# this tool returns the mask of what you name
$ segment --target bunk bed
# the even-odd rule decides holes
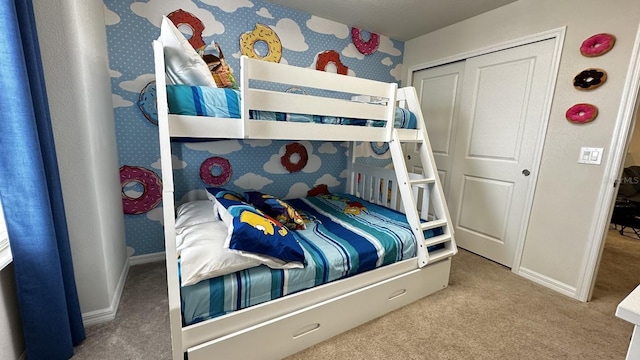
[[[173,359],[275,359],[287,356],[440,290],[448,285],[451,257],[457,252],[449,216],[428,140],[415,90],[410,87],[398,89],[395,83],[385,83],[241,57],[240,75],[236,74],[239,86],[239,118],[170,114],[165,73],[165,53],[161,41],[153,41],[154,52],[160,149],[163,187],[162,195],[164,218],[167,276]],[[350,145],[347,185],[343,196],[361,200],[367,206],[388,210],[406,221],[406,229],[412,236],[405,250],[414,252],[409,257],[390,262],[361,273],[338,277],[332,281],[244,307],[194,319],[188,312],[185,298],[193,287],[210,280],[203,280],[193,285],[181,287],[179,247],[186,220],[181,217],[185,204],[176,209],[172,164],[172,142],[196,139],[254,139],[348,141]],[[268,121],[255,119],[256,111],[313,115],[344,119],[368,119],[374,123],[373,127],[306,122]],[[358,162],[355,153],[356,142],[388,142],[394,165],[394,170],[372,167]],[[406,144],[418,147],[423,169],[422,175],[407,172],[403,151]],[[415,129],[394,128],[394,118],[398,108],[407,109],[417,117]],[[267,89],[259,84],[265,83],[287,88],[320,89],[320,95]],[[385,100],[372,102],[355,101],[326,94],[354,94],[361,98]],[[297,206],[308,200],[303,199],[293,203]],[[197,207],[199,203],[194,202],[185,207]],[[261,265],[263,271],[271,271]]]

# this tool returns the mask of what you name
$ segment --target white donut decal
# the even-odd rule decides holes
[[[121,194],[124,213],[134,215],[145,213],[158,206],[162,197],[162,183],[159,177],[151,170],[142,167],[125,165],[120,168],[120,178],[122,190]],[[133,198],[127,195],[124,190],[125,186],[131,183],[137,183],[143,186],[143,192],[141,196]]]

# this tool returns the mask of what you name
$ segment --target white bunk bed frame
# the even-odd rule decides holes
[[[452,256],[457,252],[449,215],[431,151],[415,89],[411,87],[398,89],[397,85],[280,64],[271,63],[242,57],[240,77],[242,119],[234,119],[172,115],[168,113],[163,44],[154,40],[154,50],[159,133],[163,189],[163,203],[168,293],[173,360],[183,360],[186,353],[189,360],[231,359],[278,359],[292,354],[447,287]],[[316,287],[195,324],[183,327],[175,241],[175,204],[170,140],[177,137],[198,138],[351,141],[348,185],[346,191],[369,201],[405,212],[418,242],[416,257]],[[249,120],[249,109],[346,117],[356,117],[387,121],[387,126],[380,128],[354,126]],[[378,105],[331,98],[248,88],[251,79],[303,87],[386,98],[387,105]],[[355,141],[389,142],[395,170],[375,168],[355,162]],[[417,116],[418,130],[393,129],[394,106],[406,107]],[[424,174],[410,174],[406,168],[402,143],[418,146]],[[424,240],[423,230],[442,226],[445,234]],[[445,248],[430,252],[426,247],[443,243]],[[427,214],[430,221],[420,221],[420,213]]]

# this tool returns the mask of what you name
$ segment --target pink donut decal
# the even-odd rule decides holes
[[[583,56],[589,57],[593,57],[602,55],[606,53],[612,49],[615,43],[616,39],[613,35],[605,33],[601,33],[592,36],[584,40],[580,48],[580,51]]]
[[[200,176],[203,182],[208,185],[213,186],[221,186],[227,183],[230,179],[232,174],[232,170],[230,162],[226,159],[221,157],[210,157],[203,161],[200,168]],[[220,175],[213,175],[212,170],[217,167],[220,171]]]
[[[125,165],[120,168],[120,178],[122,190],[121,194],[124,213],[133,215],[145,213],[154,208],[160,203],[162,196],[162,183],[157,174],[150,170],[142,167]],[[138,183],[143,186],[143,192],[141,196],[137,197],[131,197],[125,194],[124,187],[130,183]]]
[[[590,104],[584,103],[580,103],[574,105],[567,110],[565,116],[568,121],[579,124],[582,124],[593,121],[598,115],[598,110],[596,106]]]
[[[364,55],[368,55],[374,53],[377,49],[380,43],[380,38],[378,34],[374,33],[370,33],[370,37],[368,41],[364,41],[361,36],[361,30],[352,26],[351,33],[352,37],[352,41],[358,51]]]

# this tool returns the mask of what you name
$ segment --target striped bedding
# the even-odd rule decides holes
[[[173,85],[167,85],[167,92],[169,113],[179,115],[205,116],[225,118],[240,118],[240,93],[236,90],[225,88],[215,88],[203,86]],[[378,127],[385,127],[385,121],[349,118],[275,112],[250,110],[251,119],[262,120],[299,122],[310,122],[327,124],[350,125]],[[394,124],[395,128],[416,129],[416,116],[405,108],[395,108],[395,115]]]
[[[191,324],[264,302],[322,284],[353,275],[415,256],[416,251],[414,238],[403,214],[348,195],[333,195],[291,200],[287,202],[313,221],[307,223],[307,229],[292,231],[305,252],[306,265],[301,269],[275,270],[263,265],[182,287],[182,299],[183,319],[186,326]],[[429,237],[441,234],[440,228],[424,234]],[[345,208],[356,203],[362,204],[363,208],[350,206],[345,213]]]

